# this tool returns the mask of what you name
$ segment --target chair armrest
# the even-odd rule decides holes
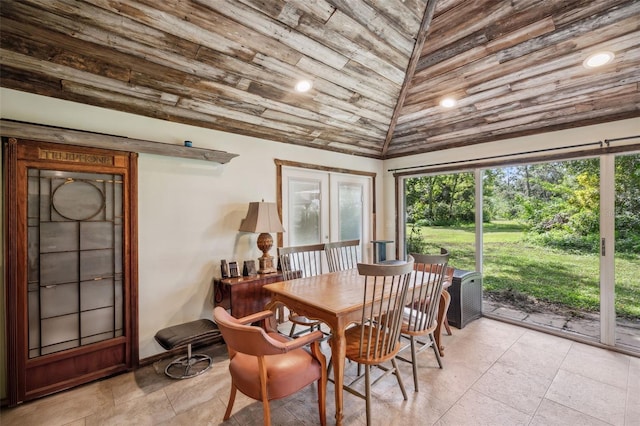
[[[285,342],[284,345],[288,351],[302,347],[315,341],[319,341],[319,340],[323,339],[324,335],[321,331],[317,330],[310,333],[301,336],[289,341]]]
[[[238,323],[246,325],[247,324],[251,324],[268,318],[274,315],[274,311],[267,310],[259,312],[237,319]]]

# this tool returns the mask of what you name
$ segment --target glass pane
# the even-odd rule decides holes
[[[73,251],[78,251],[78,224],[75,222],[45,222],[40,224],[40,251],[43,253]]]
[[[485,170],[483,181],[485,223],[483,223],[484,261],[483,287],[484,291],[483,314],[494,315],[578,335],[596,341],[600,341],[599,228],[599,159],[587,159],[574,161],[555,162]]]
[[[102,249],[106,249],[113,248],[113,226],[111,222],[97,222],[90,221],[86,222],[81,222],[80,229],[81,234],[80,239],[80,244],[81,250]]]
[[[427,176],[406,179],[405,184],[406,210],[406,245],[407,253],[428,253],[439,254],[442,247],[450,252],[449,265],[459,269],[473,271],[475,267],[475,181],[473,173],[467,172],[454,174]]]
[[[39,291],[28,291],[28,310],[29,332],[28,341],[29,349],[35,349],[35,356],[39,356],[40,338],[40,328],[39,305]]]
[[[615,284],[616,335],[616,345],[633,351],[640,352],[640,230],[640,154],[617,156],[615,162],[615,186],[616,190],[615,203]]]
[[[289,185],[289,222],[287,231],[290,231],[289,240],[289,245],[294,246],[317,243],[321,242],[320,209],[320,181],[306,180],[290,180]]]
[[[109,277],[113,276],[113,250],[93,250],[91,251],[84,251],[80,253],[81,263],[81,272],[80,276],[82,281],[88,281],[96,278]]]
[[[101,190],[95,184],[83,181],[73,181],[69,180],[56,188],[53,194],[53,206],[58,214],[66,219],[73,220],[87,220],[93,218],[103,210],[104,206],[104,196]]]
[[[105,308],[88,311],[81,313],[81,335],[83,338],[106,332],[112,333],[114,324],[113,319],[113,314],[114,312],[113,307],[105,307]]]
[[[39,231],[37,227],[28,227],[28,269],[27,273],[29,282],[37,282],[39,279],[39,264],[40,260],[39,255]]]
[[[115,225],[114,228],[115,245],[114,246],[114,273],[119,274],[123,273],[122,266],[123,252],[122,254],[123,244],[122,240],[123,236],[123,229],[122,225]]]
[[[77,346],[79,342],[78,330],[79,332],[78,322],[79,318],[78,314],[73,314],[47,319],[43,319],[41,323],[42,325],[42,337],[43,355],[45,352],[45,347],[65,342],[74,342],[73,346]]]
[[[43,319],[77,312],[78,294],[78,287],[76,283],[71,284],[56,285],[49,287],[43,287],[40,289],[41,305],[41,318]]]
[[[39,218],[39,179],[36,177],[28,177],[28,203],[27,214],[28,218]],[[30,169],[30,171],[34,169]]]
[[[41,286],[72,282],[76,282],[78,278],[78,252],[63,252],[61,253],[41,253],[41,260],[40,268],[41,272]]]
[[[122,331],[124,322],[124,311],[123,288],[123,284],[122,280],[116,280],[114,285],[115,301],[114,305],[115,309],[115,328]]]
[[[114,302],[114,296],[113,279],[103,279],[105,280],[81,282],[81,310],[83,311],[100,308],[106,306],[113,306]]]
[[[341,241],[346,240],[361,239],[363,210],[362,206],[363,194],[363,185],[347,183],[339,183],[338,187],[339,213],[339,237]]]

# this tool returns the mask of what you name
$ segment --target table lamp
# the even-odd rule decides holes
[[[276,269],[273,263],[273,257],[268,254],[273,245],[273,239],[270,233],[277,232],[285,232],[278,214],[276,203],[263,202],[250,202],[246,218],[242,222],[238,231],[246,232],[259,233],[257,244],[258,248],[262,251],[263,255],[258,259],[259,265],[258,274],[264,274],[275,273]]]

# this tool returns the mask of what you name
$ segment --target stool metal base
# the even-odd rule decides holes
[[[212,366],[212,359],[208,355],[202,354],[191,354],[191,343],[188,346],[188,354],[185,356],[177,358],[167,365],[165,369],[165,374],[170,377],[176,379],[185,379],[195,377],[207,371]],[[169,370],[177,370],[177,372],[173,372]]]

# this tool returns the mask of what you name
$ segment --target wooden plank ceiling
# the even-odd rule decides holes
[[[171,0],[2,0],[0,11],[0,86],[167,120],[289,143],[377,158],[389,158],[481,143],[493,140],[640,116],[640,0]],[[581,65],[588,54],[605,49],[616,54],[612,63],[591,71]],[[314,83],[310,92],[297,93],[293,85],[302,78]],[[453,96],[459,103],[448,110],[438,105],[444,96]]]

